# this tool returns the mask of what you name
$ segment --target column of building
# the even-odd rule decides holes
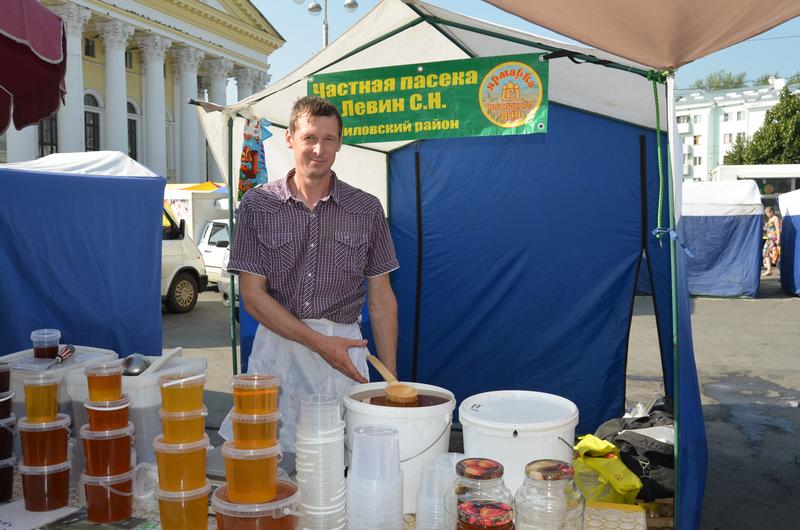
[[[180,172],[177,176],[177,182],[195,182],[199,180],[200,173],[199,144],[198,138],[199,130],[199,123],[196,111],[193,106],[188,103],[188,99],[196,99],[198,90],[198,80],[197,75],[198,67],[203,58],[204,54],[201,50],[187,47],[179,49],[175,54],[180,78],[180,90],[179,105],[176,111],[180,117]]]
[[[233,67],[232,61],[223,58],[214,59],[206,62],[210,80],[208,98],[209,101],[224,106],[226,103],[226,92],[228,75],[230,74]],[[215,160],[209,153],[209,177],[211,181],[218,182],[222,181],[222,174]]]
[[[234,74],[237,84],[237,97],[239,101],[253,94],[253,86],[257,72],[255,70],[245,67],[235,68]]]
[[[137,39],[143,58],[145,84],[144,89],[145,153],[145,163],[152,171],[161,176],[167,176],[166,106],[165,97],[164,62],[166,52],[171,45],[172,41],[160,35],[152,34]]]
[[[97,27],[104,43],[105,49],[105,140],[104,149],[128,153],[127,95],[125,55],[128,41],[134,32],[134,27],[118,20],[99,23]]]

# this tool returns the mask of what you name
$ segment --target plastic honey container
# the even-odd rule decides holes
[[[38,467],[59,464],[68,460],[68,450],[71,419],[67,414],[58,414],[55,421],[43,423],[34,423],[25,418],[20,419],[17,424],[17,429],[20,433],[23,461],[23,465]]]
[[[22,477],[23,495],[26,510],[38,512],[54,510],[66,506],[69,499],[69,475],[71,464],[67,461],[56,465],[35,467],[22,465],[18,466],[18,470]]]
[[[31,332],[31,339],[35,358],[46,358],[53,359],[58,355],[59,342],[61,335],[60,331],[56,329],[38,329]]]
[[[6,392],[10,390],[10,377],[11,367],[8,363],[0,362],[0,393]]]
[[[201,489],[206,480],[206,455],[209,444],[209,437],[204,433],[199,441],[181,444],[168,444],[163,442],[163,435],[157,436],[153,443],[153,448],[156,455],[156,459],[160,489],[166,492],[192,491]]]
[[[280,445],[276,443],[272,446],[260,449],[238,449],[234,447],[232,441],[223,443],[222,454],[225,460],[226,475],[228,487],[226,492],[230,502],[252,504],[269,502],[276,498],[277,490],[278,465],[281,455]]]
[[[192,373],[182,372],[160,376],[158,381],[161,389],[162,403],[162,410],[170,412],[186,412],[200,410],[203,406],[203,393],[206,376],[204,373]]]
[[[280,419],[280,413],[262,414],[255,415],[235,413],[231,414],[234,442],[234,447],[238,449],[254,449],[268,447],[272,446],[276,443],[278,434],[278,423]]]
[[[15,415],[13,413],[8,417],[0,420],[0,460],[4,460],[11,457],[13,455],[14,449],[13,445],[15,432],[14,425],[17,420]]]
[[[159,507],[161,530],[206,530],[208,526],[208,498],[211,488],[209,480],[205,480],[203,487],[188,491],[166,491],[160,488],[157,493]]]
[[[87,414],[89,430],[96,431],[103,431],[114,430],[124,428],[129,424],[129,418],[130,398],[126,395],[122,395],[121,398],[113,401],[88,401],[83,404]]]
[[[8,417],[11,415],[12,411],[13,398],[15,394],[13,391],[5,391],[0,393],[0,420]]]
[[[115,476],[102,476],[98,477],[82,474],[80,478],[85,494],[88,521],[94,523],[111,523],[124,520],[131,516],[133,507],[133,481],[134,471],[132,470],[123,474]]]
[[[16,461],[15,457],[11,456],[10,458],[0,460],[0,503],[8,501],[11,499],[13,492],[13,486],[14,482],[13,478],[14,472],[14,468]]]
[[[23,379],[25,398],[25,408],[28,421],[33,422],[46,422],[55,421],[58,412],[59,396],[59,386],[62,379],[60,375],[54,374],[38,374],[36,375],[28,376]]]
[[[132,447],[134,436],[134,425],[129,422],[125,428],[106,431],[94,431],[89,429],[89,425],[84,425],[80,430],[80,436],[83,440],[86,474],[93,476],[113,476],[120,475],[130,470],[133,464],[132,459]]]
[[[207,409],[204,405],[201,409],[195,411],[185,412],[170,412],[162,410],[159,413],[161,418],[163,434],[163,442],[169,444],[175,444],[195,442],[201,439],[205,433],[205,418],[208,414]]]
[[[87,380],[89,400],[95,402],[114,401],[119,400],[122,396],[122,367],[120,363],[107,363],[99,365],[88,367],[84,370]]]
[[[300,497],[297,487],[293,482],[286,480],[279,480],[277,484],[276,498],[271,502],[255,504],[239,504],[231,502],[227,494],[228,485],[223,485],[216,489],[212,497],[212,506],[215,512],[218,530],[294,530],[298,523],[298,508],[300,504]]]
[[[233,389],[234,412],[241,414],[269,414],[278,411],[278,398],[281,380],[277,375],[252,373],[254,374],[240,374],[233,377],[232,385]]]

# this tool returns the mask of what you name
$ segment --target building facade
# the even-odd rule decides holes
[[[237,99],[242,99],[262,89],[270,80],[268,56],[285,42],[283,38],[249,0],[42,0],[45,5],[63,18],[67,45],[66,100],[56,115],[17,132],[12,125],[0,139],[0,163],[30,160],[56,152],[111,150],[124,152],[171,182],[196,182],[219,179],[219,171],[207,150],[195,108],[188,103],[189,97],[225,105],[228,84],[235,82]]]
[[[718,91],[708,91],[700,89],[677,89],[675,105],[677,124],[677,131],[681,138],[683,149],[682,175],[684,180],[709,180],[715,168],[723,163],[723,159],[739,137],[749,140],[764,123],[766,112],[778,103],[781,91],[786,85],[786,79],[770,78],[769,85]],[[794,86],[788,88],[795,94],[800,94],[800,87]]]

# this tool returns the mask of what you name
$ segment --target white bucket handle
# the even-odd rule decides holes
[[[206,377],[206,373],[202,373],[194,375],[183,378],[165,382],[160,387],[169,387],[185,383],[190,382]]]
[[[435,440],[423,449],[416,454],[407,458],[399,460],[401,464],[407,462],[416,458],[423,454],[433,447],[450,429],[452,425],[452,417],[445,426],[442,432],[437,436]],[[345,437],[345,448],[348,453],[352,453],[352,449],[347,446],[347,441]]]
[[[87,485],[95,486],[100,486],[113,494],[124,496],[133,496],[133,486],[134,478],[132,475],[130,479],[132,491],[130,492],[126,492],[118,490],[105,483],[93,483]],[[87,484],[82,477],[79,480],[82,486],[86,486]]]

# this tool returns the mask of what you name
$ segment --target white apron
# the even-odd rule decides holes
[[[277,374],[281,379],[279,406],[281,417],[279,439],[282,451],[293,453],[301,398],[316,393],[332,394],[341,398],[347,390],[358,383],[333,368],[318,354],[298,343],[284,338],[259,324],[254,341],[248,365],[248,373]],[[362,339],[358,323],[340,324],[324,319],[308,319],[302,321],[317,332],[327,336],[336,336],[353,339]],[[365,348],[349,348],[348,353],[355,367],[365,378],[369,379],[366,357],[369,349]],[[219,434],[228,441],[233,438],[230,411],[220,426]]]

